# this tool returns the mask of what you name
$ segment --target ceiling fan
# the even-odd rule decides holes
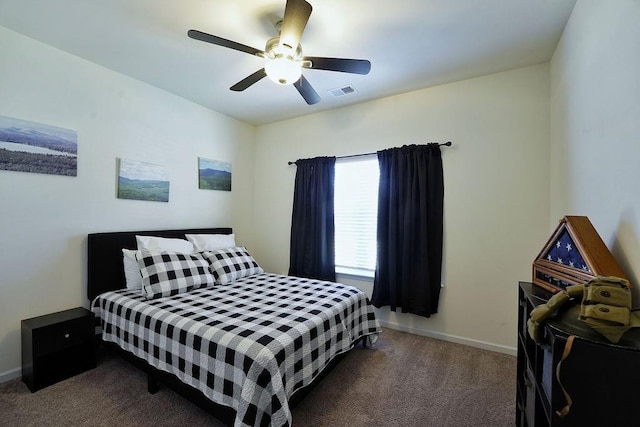
[[[309,105],[315,104],[320,101],[320,97],[302,73],[302,68],[334,71],[365,75],[369,73],[371,66],[369,60],[303,56],[300,40],[309,18],[313,7],[305,0],[287,0],[284,16],[280,25],[280,35],[268,40],[264,51],[239,43],[193,29],[188,31],[188,37],[250,54],[266,59],[264,67],[229,88],[233,91],[243,91],[249,87],[267,76],[276,83],[283,85],[293,84],[300,94]]]

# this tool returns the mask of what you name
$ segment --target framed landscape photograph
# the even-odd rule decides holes
[[[202,158],[199,158],[199,189],[231,191],[231,184],[232,178],[231,163],[221,161]]]
[[[118,178],[118,188],[117,197],[123,199],[129,199],[149,201],[168,202],[169,198],[169,188],[170,184],[167,170],[165,166],[145,162],[125,159],[119,159]]]
[[[75,131],[20,119],[0,116],[0,168],[1,170],[72,176],[77,176],[77,132]]]

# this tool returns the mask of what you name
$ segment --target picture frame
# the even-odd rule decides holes
[[[169,202],[169,193],[170,183],[168,171],[165,166],[141,161],[126,159],[118,159],[118,184],[117,197],[121,199],[127,199],[148,201],[165,202]]]
[[[199,156],[198,160],[199,180],[199,189],[227,191],[231,191],[232,185],[232,165],[228,162],[203,158]]]
[[[77,131],[11,117],[0,116],[0,170],[68,176],[77,176],[77,158],[78,148]]]

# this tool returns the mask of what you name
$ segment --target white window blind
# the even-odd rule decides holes
[[[335,168],[335,188],[334,192],[336,267],[337,271],[372,276],[376,266],[376,239],[379,168],[376,156],[337,160]]]

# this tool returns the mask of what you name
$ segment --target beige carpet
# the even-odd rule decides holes
[[[513,426],[515,422],[515,357],[391,330],[385,328],[375,348],[357,348],[350,352],[309,394],[293,411],[293,426],[446,426],[455,427],[474,426]],[[108,352],[101,352],[97,368],[32,394],[20,379],[0,385],[0,426],[60,426],[64,425],[105,426],[131,426],[222,425],[216,418],[164,387],[155,395],[147,394],[146,376],[121,358]]]

